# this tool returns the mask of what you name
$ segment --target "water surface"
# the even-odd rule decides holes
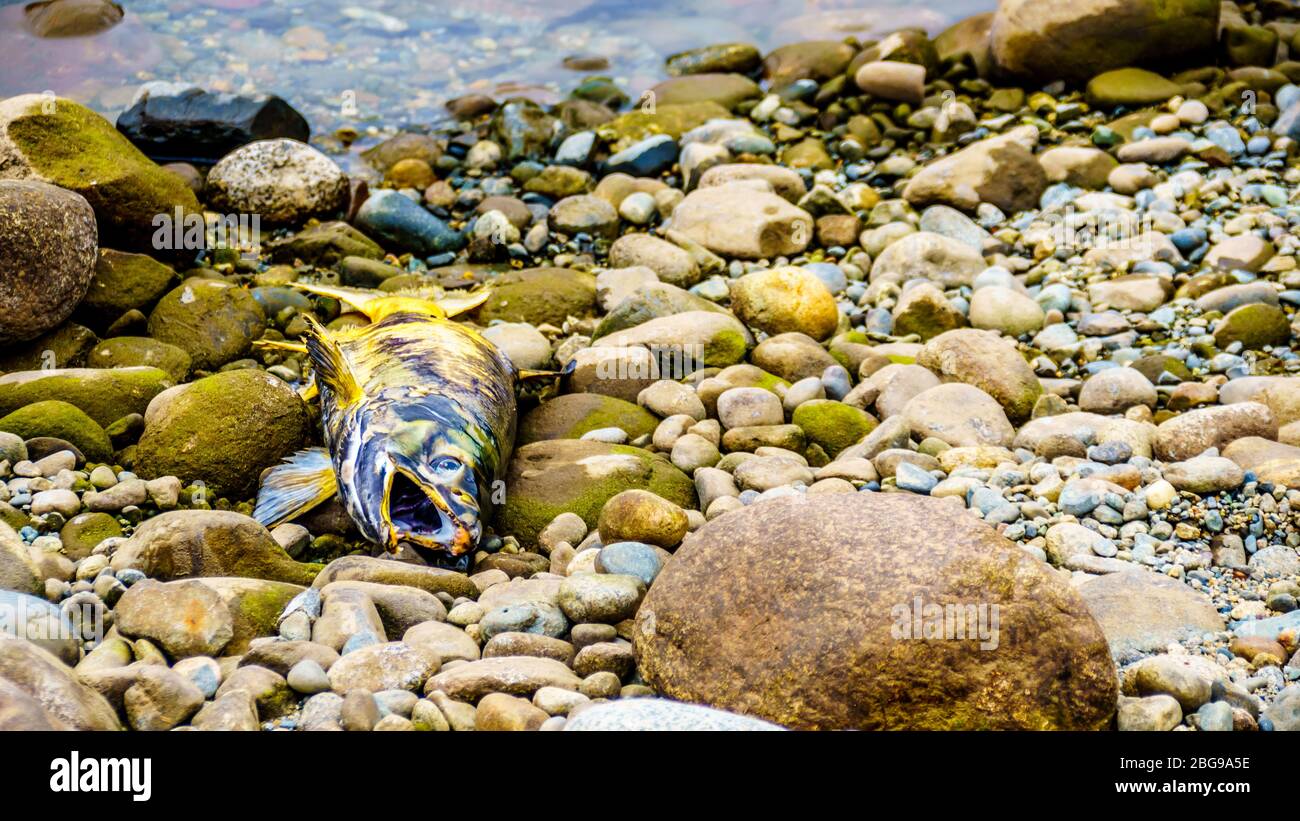
[[[22,3],[0,0],[0,97],[47,90],[84,102],[112,119],[129,104],[140,83],[151,80],[185,81],[213,90],[278,93],[306,115],[318,137],[345,125],[376,133],[435,123],[446,116],[443,106],[448,99],[476,91],[500,97],[520,93],[546,103],[562,99],[587,72],[570,71],[561,64],[566,56],[583,55],[607,58],[609,67],[596,73],[614,77],[633,97],[663,78],[663,59],[671,53],[713,43],[744,40],[763,48],[815,38],[874,37],[902,27],[919,25],[934,34],[956,20],[995,6],[993,0],[953,0],[925,3],[883,0],[543,0],[120,0],[127,14],[119,26],[96,36],[41,41],[22,27]]]

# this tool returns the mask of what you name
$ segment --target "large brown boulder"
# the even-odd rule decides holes
[[[897,494],[836,494],[778,499],[717,518],[687,538],[648,593],[636,617],[635,644],[642,676],[665,696],[756,716],[798,729],[1097,729],[1107,727],[1117,706],[1117,679],[1105,638],[1080,597],[1046,567],[965,512],[941,500]],[[950,639],[914,638],[935,626],[935,607],[943,608],[952,629],[954,615],[974,609],[985,618],[968,620],[966,638],[949,628]]]
[[[195,577],[238,577],[286,582],[294,584],[310,585],[321,567],[294,561],[256,519],[231,511],[207,510],[178,510],[161,514],[142,523],[112,557],[113,570],[137,569],[154,579],[165,581]]]
[[[49,652],[29,641],[0,635],[0,729],[41,729],[120,730],[122,725],[112,706],[95,690],[79,682],[71,669]],[[19,691],[30,698],[15,695]],[[17,703],[9,702],[12,694]]]
[[[1107,70],[1139,64],[1157,64],[1211,56],[1217,39],[1220,7],[1219,0],[1043,0],[1001,0],[990,30],[992,56],[998,68],[1006,74],[1033,78],[1039,84],[1055,78],[1081,82]]]

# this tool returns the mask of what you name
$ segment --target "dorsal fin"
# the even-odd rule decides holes
[[[362,398],[363,392],[343,357],[340,349],[328,336],[327,331],[315,320],[308,315],[304,315],[307,320],[308,329],[304,336],[307,342],[307,351],[315,371],[317,386],[323,385],[329,388],[339,406],[344,407],[354,404]]]

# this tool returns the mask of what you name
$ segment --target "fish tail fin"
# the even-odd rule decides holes
[[[436,300],[436,303],[448,319],[470,311],[484,304],[491,295],[491,289],[485,288],[464,296],[458,297],[446,297]]]
[[[338,404],[345,407],[356,403],[362,397],[362,390],[337,345],[328,336],[324,328],[315,320],[307,316],[308,329],[305,335],[307,342],[307,352],[315,371],[316,386],[325,385],[330,388]]]
[[[317,447],[298,451],[281,464],[269,470],[264,477],[259,492],[253,516],[263,526],[270,528],[306,512],[331,498],[338,491],[338,484],[327,449]]]
[[[331,286],[300,282],[292,282],[291,287],[316,295],[335,299],[346,304],[354,310],[365,314],[374,321],[373,311],[377,302],[390,297],[389,294],[362,289],[339,286]]]
[[[465,296],[444,296],[440,288],[410,290],[391,293],[346,287],[294,282],[293,287],[316,295],[336,299],[368,317],[372,322],[376,322],[388,315],[399,312],[415,313],[440,318],[449,318],[468,312],[482,305],[491,295],[490,289],[483,289]]]

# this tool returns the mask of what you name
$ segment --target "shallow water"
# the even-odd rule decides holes
[[[925,3],[890,0],[641,0],[632,3],[615,0],[460,0],[120,0],[127,13],[121,25],[92,37],[40,40],[23,29],[23,4],[0,0],[0,97],[47,90],[81,101],[113,118],[129,104],[139,83],[150,80],[186,81],[213,90],[277,93],[307,115],[317,138],[348,124],[363,132],[426,125],[445,119],[444,102],[465,93],[524,94],[545,103],[559,100],[583,77],[595,73],[614,77],[633,97],[664,77],[663,60],[668,54],[712,43],[747,40],[763,48],[813,38],[874,37],[905,26],[922,26],[933,34],[960,18],[994,7],[994,0],[953,0]],[[564,69],[561,61],[572,54],[606,57],[610,66],[596,73]]]

